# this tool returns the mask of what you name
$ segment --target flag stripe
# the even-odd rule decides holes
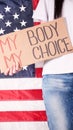
[[[0,112],[0,122],[10,122],[14,121],[12,122],[19,121],[17,122],[22,121],[46,121],[46,115],[45,111],[27,111],[29,112],[25,111],[20,111],[22,112],[18,111],[12,112],[11,111],[5,112],[1,111],[3,112]]]
[[[34,25],[39,25],[41,23],[39,22],[35,22],[34,20]]]
[[[43,100],[38,100],[40,101],[36,100],[37,101],[33,100],[35,101],[28,100],[30,101],[1,101],[0,104],[0,111],[36,111],[34,110],[39,111],[45,110],[45,109],[44,105]]]
[[[42,77],[42,68],[35,68],[35,74],[37,78]]]
[[[34,121],[30,122],[29,121],[27,122],[1,122],[0,125],[0,130],[49,130],[47,126],[47,122],[44,121],[40,122],[39,121],[33,122]]]
[[[32,0],[33,8],[33,10],[35,10],[39,1],[40,0]]]
[[[41,89],[38,89],[34,90],[0,90],[0,100],[2,101],[5,100],[3,101],[8,100],[42,100],[42,90]]]
[[[0,79],[0,90],[26,90],[37,89],[41,89],[42,82],[42,78],[18,78],[14,79],[13,78],[9,79]]]

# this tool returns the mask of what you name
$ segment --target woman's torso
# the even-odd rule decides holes
[[[46,74],[53,74],[68,73],[72,73],[73,71],[73,53],[69,54],[68,54],[58,58],[45,62],[44,66],[43,67],[43,75]],[[45,21],[50,21],[54,19],[54,0],[49,0],[51,1],[45,0],[40,0],[39,4],[33,16],[34,18]],[[65,17],[67,21],[67,24],[70,37],[72,43],[73,45],[73,12],[72,14],[73,10],[73,0],[64,0],[63,6],[62,9],[62,17]]]

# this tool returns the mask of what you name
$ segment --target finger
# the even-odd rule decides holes
[[[14,64],[12,67],[12,73],[15,74],[17,72],[16,67]]]
[[[22,70],[22,68],[18,62],[16,62],[16,68],[17,72]]]
[[[13,74],[13,68],[12,66],[9,70],[9,75],[12,76]]]
[[[9,73],[9,69],[8,67],[4,73],[4,75],[8,75]]]
[[[15,67],[16,71],[18,71],[20,66],[21,65],[17,62],[16,61]]]

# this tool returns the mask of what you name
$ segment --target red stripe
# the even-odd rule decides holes
[[[26,112],[28,111],[24,112],[25,111],[19,112],[21,111],[15,112],[16,111],[12,112],[0,112],[0,122],[13,122],[11,121],[15,122],[18,121],[16,122],[23,121],[46,121],[47,120],[45,111],[30,111]]]
[[[39,68],[35,68],[35,77],[40,78],[42,77],[42,68],[41,67]]]
[[[0,99],[1,101],[6,100],[42,100],[42,90],[40,89],[36,89],[38,90],[0,90]],[[34,85],[34,87],[35,87],[35,86]]]
[[[41,22],[35,22],[34,20],[34,26],[41,24],[39,23]]]
[[[39,1],[40,0],[32,0],[33,8],[33,10],[35,10]]]

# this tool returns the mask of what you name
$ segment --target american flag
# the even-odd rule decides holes
[[[28,27],[33,26],[33,21],[32,17],[33,11],[32,7],[33,9],[32,1],[30,0],[0,0],[0,35],[8,34],[8,33],[17,31]],[[28,66],[23,68],[23,70],[18,73],[17,73],[14,75],[12,77],[16,78],[21,77],[34,77],[35,73],[34,70],[35,70],[34,66],[35,67],[34,65],[30,65]],[[9,78],[9,77],[11,78],[11,76],[4,76],[3,74],[0,74],[0,78]]]
[[[39,63],[35,65],[29,65],[31,66],[24,67],[24,69],[18,73],[12,76],[4,76],[2,73],[0,76],[0,130],[30,130],[28,129],[35,130],[39,130],[37,129],[44,130],[48,130],[46,113],[45,110],[45,108],[42,96],[42,74],[41,76],[42,68],[42,63]],[[2,35],[15,31],[32,26],[33,26],[33,23],[36,25],[39,22],[33,22],[32,18],[33,11],[34,11],[38,3],[38,0],[0,0],[0,35]]]

